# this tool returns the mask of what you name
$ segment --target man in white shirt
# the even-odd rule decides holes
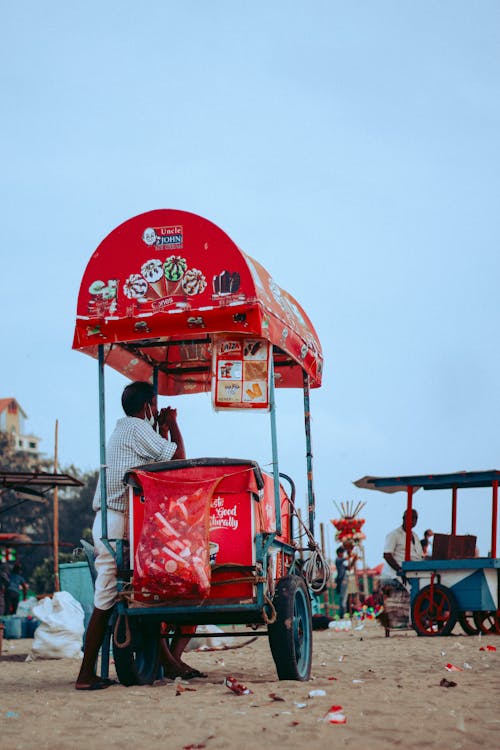
[[[410,624],[410,595],[406,586],[407,582],[402,569],[402,564],[405,559],[406,541],[406,524],[407,512],[404,512],[402,521],[402,525],[388,534],[385,541],[383,557],[385,562],[380,581],[383,598],[383,611],[378,619],[385,628],[385,633],[387,638],[391,628],[407,628]],[[423,560],[422,548],[418,535],[413,531],[411,531],[410,560]],[[416,525],[418,518],[417,510],[412,510],[411,524],[412,528]]]
[[[381,577],[381,583],[384,584],[394,580],[395,575],[399,576],[403,579],[402,564],[405,558],[406,540],[406,522],[407,512],[405,511],[402,521],[402,525],[388,534],[385,541],[383,558],[384,557],[385,562]],[[412,531],[410,551],[410,560],[422,560],[423,556],[421,543],[416,532]],[[412,513],[411,522],[412,530],[418,522],[418,513],[413,508]]]
[[[106,457],[107,467],[106,475],[108,539],[123,539],[125,528],[125,512],[128,500],[128,489],[123,480],[125,473],[133,467],[150,462],[185,458],[184,442],[177,421],[176,409],[163,409],[158,413],[156,396],[152,384],[138,381],[127,385],[122,394],[122,405],[126,415],[118,421],[107,447]],[[95,665],[117,595],[117,572],[115,558],[101,540],[102,531],[100,482],[98,482],[93,504],[96,514],[92,531],[95,545],[97,578],[95,583],[94,608],[86,633],[84,654],[81,667],[75,686],[79,690],[96,690],[106,688],[115,681],[99,678],[95,672]],[[159,434],[154,430],[157,426]]]

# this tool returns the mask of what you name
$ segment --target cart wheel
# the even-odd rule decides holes
[[[477,635],[479,631],[475,623],[474,617],[474,613],[470,611],[462,611],[458,613],[458,620],[462,628],[466,635]]]
[[[490,635],[495,634],[500,634],[500,610],[495,611],[480,611],[474,613],[474,621],[479,631],[479,632]]]
[[[279,679],[305,681],[309,679],[311,671],[312,653],[312,617],[309,593],[304,579],[296,575],[289,575],[279,580],[276,587],[276,592],[273,602],[276,612],[276,621],[268,626],[269,643]]]
[[[412,605],[412,620],[414,628],[419,636],[426,636],[449,635],[455,626],[457,619],[455,600],[450,590],[439,584],[424,586],[415,598]]]
[[[113,635],[113,654],[117,676],[122,684],[126,686],[150,684],[157,678],[159,665],[159,649],[160,627],[159,622],[141,622],[135,617],[130,618],[120,617]],[[131,638],[128,638],[126,624],[128,619]],[[130,641],[127,645],[121,647],[117,644],[125,643],[126,639]]]

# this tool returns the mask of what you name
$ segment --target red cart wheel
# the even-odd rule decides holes
[[[482,633],[490,635],[495,634],[500,634],[500,610],[495,611],[482,611],[474,613],[474,621],[479,631]]]
[[[416,596],[412,605],[412,618],[413,626],[419,636],[426,636],[449,635],[457,622],[457,611],[454,597],[450,590],[439,584],[433,584],[424,587]]]
[[[478,627],[475,623],[474,617],[475,613],[468,611],[462,611],[458,613],[458,620],[462,628],[466,635],[477,635],[479,631]]]

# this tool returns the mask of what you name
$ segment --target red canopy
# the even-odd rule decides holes
[[[145,213],[128,220],[111,232],[92,255],[83,276],[79,294],[73,347],[97,358],[97,345],[104,344],[106,363],[132,380],[150,380],[153,366],[158,366],[158,393],[165,395],[209,391],[211,387],[212,342],[218,333],[235,338],[265,338],[274,345],[275,383],[276,387],[302,387],[302,370],[308,374],[311,388],[321,386],[322,356],[320,343],[310,320],[295,299],[276,284],[262,266],[239,249],[221,229],[209,221],[192,213],[168,209],[161,209]]]

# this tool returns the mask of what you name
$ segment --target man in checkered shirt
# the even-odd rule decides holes
[[[128,500],[128,489],[123,481],[125,473],[136,466],[154,461],[162,461],[185,458],[184,442],[177,421],[177,411],[171,408],[163,409],[158,413],[156,396],[150,383],[137,381],[127,385],[122,394],[122,405],[126,416],[119,419],[108,444],[106,457],[107,523],[109,539],[120,539],[124,537],[125,523],[125,512]],[[84,654],[80,671],[75,686],[78,690],[94,690],[106,688],[115,681],[97,677],[95,670],[98,655],[117,594],[117,579],[116,562],[113,556],[102,542],[102,523],[100,505],[100,485],[98,481],[93,503],[96,514],[92,532],[95,544],[97,577],[95,584],[94,609],[87,628]]]

